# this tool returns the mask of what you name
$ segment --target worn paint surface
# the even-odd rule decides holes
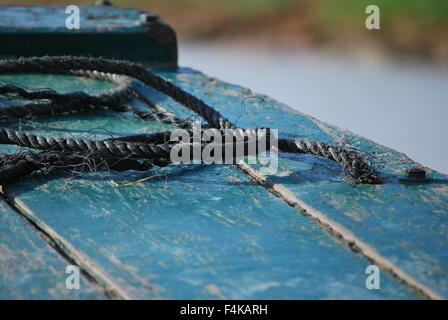
[[[67,274],[65,273],[68,263],[43,240],[36,233],[29,223],[22,218],[4,203],[0,201],[0,299],[104,299],[105,295],[82,276],[80,278],[80,290],[68,290],[65,285]]]
[[[70,13],[66,13],[66,6],[0,6],[0,56],[70,55],[82,55],[96,57],[105,57],[139,61],[155,66],[173,67],[177,65],[177,48],[176,37],[172,29],[156,18],[145,24],[140,23],[140,10],[109,6],[79,5],[80,13],[80,29],[67,29],[66,21]]]
[[[14,32],[26,30],[53,32],[66,32],[66,19],[72,11],[66,13],[66,6],[1,6],[0,16],[2,28],[6,31]],[[122,8],[111,6],[79,5],[81,28],[74,32],[79,32],[96,31],[100,30],[103,32],[113,31],[114,28],[119,28],[123,31],[140,31],[144,28],[136,23],[139,21],[139,10]]]
[[[297,197],[342,225],[373,247],[381,254],[404,270],[410,275],[428,286],[441,295],[448,298],[448,177],[428,169],[431,180],[427,183],[406,183],[401,180],[404,176],[404,170],[417,164],[400,153],[353,134],[294,111],[287,107],[262,95],[257,95],[243,88],[205,77],[200,74],[183,74],[171,78],[179,85],[202,98],[242,127],[266,126],[279,129],[280,136],[292,136],[338,144],[344,143],[375,155],[386,183],[379,185],[354,185],[341,179],[340,166],[331,162],[305,155],[281,155],[279,162],[279,171],[268,176],[273,182],[282,184],[291,190]]]
[[[324,231],[283,202],[273,196],[233,166],[202,165],[198,166],[170,166],[159,171],[144,173],[129,172],[117,174],[109,173],[36,175],[7,188],[5,193],[25,215],[48,230],[60,241],[71,244],[64,247],[76,259],[77,252],[84,254],[79,263],[100,268],[128,296],[134,298],[192,298],[313,299],[416,298],[406,288],[384,273],[381,278],[381,290],[367,290],[365,286],[365,270],[369,262],[335,241]],[[248,90],[219,82],[187,69],[180,69],[176,72],[161,72],[163,76],[171,79],[216,107],[232,120],[243,126],[263,125],[263,121],[272,127],[279,118],[286,124],[312,124],[305,116],[299,121],[290,120],[295,116],[279,104],[270,101],[262,105],[256,100],[246,100],[242,107],[243,99],[252,95]],[[143,122],[130,115],[102,111],[95,113],[21,123],[20,128],[43,134],[96,138],[134,133],[161,131],[170,127],[156,122]],[[1,81],[18,83],[29,86],[34,82],[60,91],[81,90],[102,90],[107,87],[104,83],[64,76],[0,76]],[[150,89],[145,89],[143,93],[184,118],[190,114],[172,101]],[[156,174],[160,176],[125,187],[120,187],[110,182],[127,183]],[[13,148],[1,146],[1,151]]]

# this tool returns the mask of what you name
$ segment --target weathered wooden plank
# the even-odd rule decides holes
[[[284,203],[253,182],[233,166],[202,165],[198,166],[171,166],[152,173],[95,173],[80,175],[55,174],[51,176],[37,175],[7,188],[6,194],[24,214],[37,223],[52,230],[52,234],[65,244],[62,248],[72,257],[71,249],[81,253],[85,258],[101,268],[127,296],[137,298],[258,298],[301,299],[318,298],[414,298],[409,292],[386,274],[382,277],[381,290],[367,290],[365,284],[367,261],[336,242],[325,232]],[[111,135],[160,131],[164,125],[137,120],[131,115],[103,111],[92,114],[45,119],[22,125],[22,129],[49,135],[67,135],[102,138]],[[73,81],[68,77],[41,76],[35,75],[34,82],[57,90],[61,87],[67,89],[72,85],[78,90],[89,88],[97,90],[103,86]],[[168,74],[189,86],[191,77],[212,86],[217,84],[187,70]],[[177,107],[175,103],[149,89],[146,94],[165,107]],[[225,92],[214,90],[203,97],[215,99],[234,98],[230,89]],[[161,175],[126,187],[116,185],[138,180],[155,174]],[[21,83],[21,76],[15,76],[14,81]],[[260,108],[260,113],[268,112]],[[84,260],[78,262],[83,267]]]
[[[332,241],[325,233],[278,200],[267,194],[261,187],[254,185],[241,173],[230,167],[207,166],[200,168],[167,170],[163,178],[127,187],[117,188],[110,183],[111,178],[120,181],[118,177],[103,177],[98,180],[94,176],[74,180],[66,177],[57,177],[49,181],[44,177],[36,177],[9,188],[9,195],[25,203],[37,219],[44,221],[75,247],[104,269],[122,285],[130,297],[157,298],[352,298],[409,298],[409,294],[384,276],[381,291],[369,291],[364,286],[366,262]],[[146,175],[136,175],[124,181],[136,180]]]
[[[351,133],[321,122],[313,118],[297,112],[263,95],[256,95],[246,89],[218,81],[199,74],[167,74],[167,76],[187,90],[202,98],[232,120],[238,120],[238,124],[243,127],[266,126],[279,129],[280,136],[296,136],[329,143],[345,143],[375,155],[380,164],[385,183],[380,185],[354,185],[341,179],[340,168],[337,164],[305,155],[281,155],[279,162],[279,171],[269,176],[270,180],[287,188],[310,209],[316,210],[343,226],[375,249],[385,258],[403,270],[409,275],[443,296],[448,297],[448,223],[447,219],[448,203],[448,176],[427,169],[432,179],[426,183],[408,183],[402,180],[405,170],[417,164],[402,154]],[[258,99],[247,99],[254,96]]]
[[[66,288],[65,283],[68,274],[65,273],[68,262],[64,259],[40,237],[36,233],[29,223],[22,218],[2,201],[0,201],[0,299],[102,299],[106,298],[103,291],[92,285],[81,275],[80,280],[80,289],[70,290]]]
[[[158,19],[157,15],[147,12],[148,17],[144,22],[141,17],[142,10],[123,8],[111,6],[79,5],[80,22],[79,29],[67,29],[66,24],[69,15],[66,11],[67,6],[0,6],[0,55],[7,56],[67,55],[80,55],[96,57],[105,57],[140,61],[155,66],[173,67],[177,65],[177,45],[175,33],[170,27]]]

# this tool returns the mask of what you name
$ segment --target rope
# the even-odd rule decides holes
[[[119,112],[131,112],[143,120],[153,120],[171,124],[189,130],[192,139],[192,120],[179,119],[134,90],[132,78],[137,79],[143,84],[165,94],[195,113],[208,123],[208,127],[216,129],[224,136],[226,129],[232,129],[237,133],[236,141],[222,145],[222,150],[242,144],[244,148],[244,156],[249,154],[248,143],[270,135],[269,130],[264,128],[246,129],[237,127],[213,108],[194,96],[149,71],[142,65],[133,62],[95,58],[63,56],[59,57],[38,57],[0,60],[0,74],[42,73],[47,74],[64,74],[81,76],[108,81],[118,85],[112,90],[94,96],[81,92],[62,94],[49,89],[31,91],[15,85],[10,84],[0,87],[0,95],[7,97],[18,97],[29,100],[42,100],[46,102],[35,102],[19,105],[9,105],[0,107],[0,120],[11,121],[35,117],[45,117],[103,109],[109,109]],[[0,127],[0,144],[15,145],[41,151],[41,152],[28,151],[12,155],[0,153],[0,185],[13,183],[39,170],[54,168],[70,168],[80,171],[85,168],[105,168],[111,170],[144,170],[169,164],[170,154],[173,148],[179,147],[180,143],[169,140],[171,131],[149,134],[143,134],[100,140],[47,137]],[[277,139],[278,147],[280,152],[309,154],[337,162],[342,166],[345,177],[355,183],[381,183],[376,170],[370,165],[366,156],[358,150],[338,147],[323,143],[296,139]],[[148,111],[144,112],[123,104],[131,98],[139,99],[148,106]],[[198,145],[191,140],[187,145],[192,151],[195,146],[203,149],[206,145],[204,140]]]

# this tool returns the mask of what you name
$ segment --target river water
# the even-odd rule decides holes
[[[195,43],[181,43],[179,51],[179,61],[180,65],[194,68],[225,81],[241,85],[285,103],[293,108],[324,121],[349,130],[404,153],[414,160],[442,173],[448,173],[448,67],[417,61],[405,61],[363,56],[345,56],[309,50],[260,48],[256,45]]]

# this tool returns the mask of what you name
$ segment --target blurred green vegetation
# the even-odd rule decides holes
[[[364,11],[367,6],[372,4],[378,6],[380,10],[382,22],[388,23],[397,20],[404,20],[418,24],[432,25],[442,27],[448,26],[448,1],[444,0],[372,0],[319,0],[313,1],[320,11],[325,13],[325,17],[340,21],[342,20],[348,23],[358,22],[365,19],[365,15]]]

